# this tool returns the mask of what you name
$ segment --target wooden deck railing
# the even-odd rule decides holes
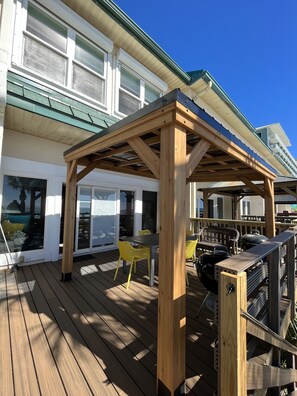
[[[203,218],[190,218],[190,228],[194,233],[198,233],[198,231],[204,227],[209,226],[229,227],[237,229],[241,235],[247,234],[256,229],[261,233],[259,234],[265,235],[265,222],[261,221],[247,221],[227,219]],[[280,233],[295,226],[295,224],[293,223],[276,222],[276,234]]]
[[[290,322],[295,316],[295,277],[296,255],[296,241],[297,229],[283,232],[271,239],[240,254],[221,262],[216,265],[216,274],[219,284],[219,289],[217,315],[219,327],[218,334],[218,353],[219,395],[238,396],[245,396],[253,390],[264,390],[264,395],[268,388],[270,395],[280,395],[281,387],[286,386],[288,394],[295,390],[294,384],[297,380],[297,370],[293,369],[294,358],[297,354],[297,349],[284,339]],[[281,366],[280,350],[286,351],[286,369]]]

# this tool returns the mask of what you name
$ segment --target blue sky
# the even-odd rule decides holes
[[[186,71],[205,69],[210,73],[255,128],[256,127],[279,122],[288,136],[292,145],[289,149],[293,156],[297,157],[297,0],[280,1],[276,0],[209,0],[205,1],[195,0],[151,0],[147,2],[132,0],[114,0],[116,4],[146,32],[179,65]]]

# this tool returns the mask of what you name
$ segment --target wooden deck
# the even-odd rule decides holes
[[[75,262],[72,282],[60,282],[61,274],[61,262],[47,263],[22,267],[15,273],[8,270],[0,272],[0,336],[1,340],[0,375],[0,395],[41,395],[46,396],[71,395],[109,395],[124,394],[136,396],[145,394],[150,396],[156,394],[156,350],[158,283],[153,287],[148,287],[148,278],[145,272],[146,266],[139,264],[128,290],[124,289],[127,275],[120,271],[117,280],[113,281],[114,270],[118,255],[116,251],[87,256]],[[190,286],[187,287],[187,339],[186,366],[188,395],[213,395],[216,387],[216,372],[213,367],[214,357],[213,342],[215,338],[211,315],[204,309],[199,318],[195,318],[196,311],[206,293],[196,275],[194,268],[189,263],[188,268]]]

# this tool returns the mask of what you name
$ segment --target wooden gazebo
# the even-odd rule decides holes
[[[236,220],[237,212],[237,206],[239,202],[243,197],[260,196],[265,199],[265,185],[261,182],[256,183],[236,185],[228,186],[214,186],[197,189],[203,193],[203,199],[206,203],[209,197],[213,194],[223,195],[231,197],[232,201],[232,218]],[[293,177],[278,175],[274,182],[274,190],[275,204],[290,204],[297,203],[297,179]],[[208,209],[207,205],[204,205],[204,211],[203,216],[207,218],[208,216]]]
[[[157,365],[157,393],[161,395],[175,395],[184,393],[185,375],[185,340],[186,326],[185,303],[186,286],[185,267],[181,265],[185,256],[187,183],[194,182],[243,181],[249,187],[254,186],[254,182],[261,181],[264,186],[264,192],[266,215],[266,230],[269,237],[274,236],[274,192],[273,185],[275,177],[274,170],[250,149],[215,120],[178,90],[174,90],[161,98],[103,131],[66,151],[64,155],[67,166],[67,177],[62,269],[62,281],[71,279],[73,263],[73,250],[75,219],[76,185],[83,177],[96,168],[160,180],[159,290]]]

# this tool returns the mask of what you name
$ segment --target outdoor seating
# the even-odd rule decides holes
[[[240,235],[238,231],[234,228],[225,227],[207,226],[209,227],[204,227],[198,232],[199,241],[196,247],[204,251],[227,250],[231,254],[238,254],[238,243]]]
[[[146,235],[151,234],[151,231],[148,229],[141,229],[143,230],[139,230],[139,235],[141,236],[142,235]]]
[[[148,274],[150,274],[150,252],[149,248],[143,247],[139,247],[135,248],[129,242],[125,241],[118,241],[119,253],[119,257],[114,277],[115,281],[117,276],[121,260],[130,263],[130,267],[127,282],[126,288],[129,288],[133,267],[136,273],[136,265],[137,261],[142,260],[147,260],[148,266]]]
[[[188,261],[192,261],[193,264],[196,257],[196,248],[198,240],[198,239],[194,240],[187,240],[186,243],[186,262]],[[186,282],[188,286],[189,284],[188,275],[186,271]]]

